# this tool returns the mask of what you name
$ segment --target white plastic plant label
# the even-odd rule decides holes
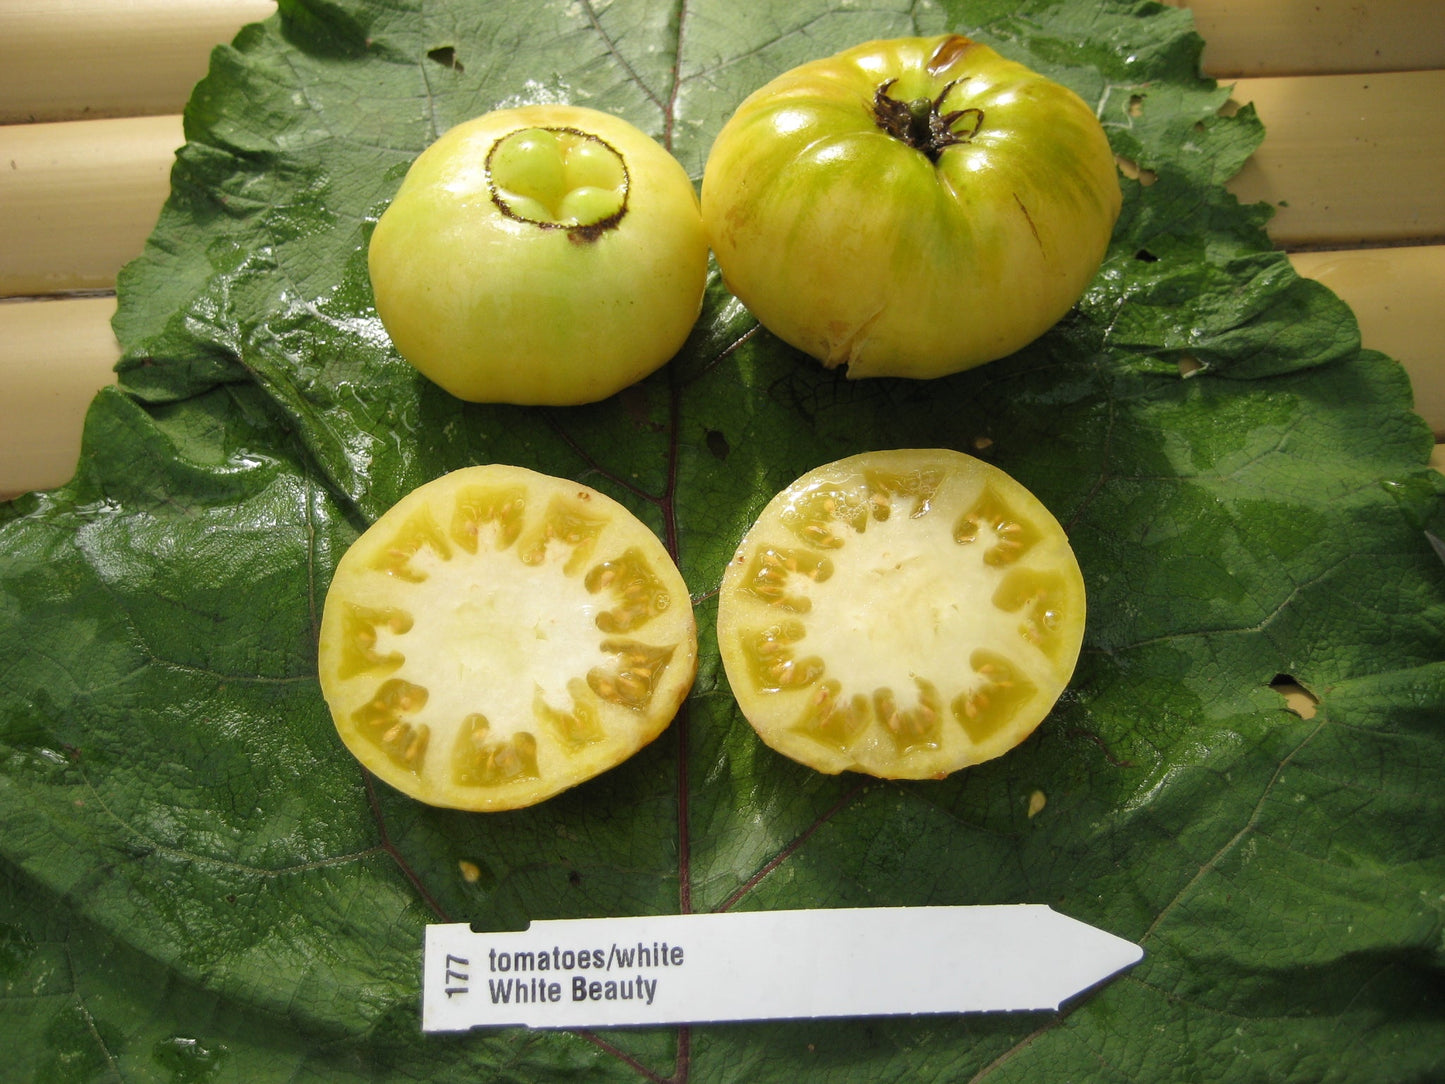
[[[777,1019],[1058,1009],[1061,1003],[1143,958],[1139,946],[1038,904],[738,912],[534,922],[521,932],[477,933],[466,924],[433,925],[426,931],[422,1030],[441,1032],[510,1025],[544,1028],[671,1024]]]

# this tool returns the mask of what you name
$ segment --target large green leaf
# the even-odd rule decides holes
[[[117,327],[126,350],[120,386],[95,401],[75,482],[0,509],[0,1025],[8,1080],[546,1080],[1423,1080],[1445,1074],[1445,898],[1437,790],[1445,765],[1445,572],[1425,533],[1442,530],[1442,484],[1398,365],[1360,348],[1352,315],[1268,246],[1264,209],[1241,207],[1221,188],[1261,137],[1252,112],[1220,115],[1227,92],[1196,76],[1200,43],[1184,13],[1146,2],[949,0],[937,5],[533,0],[282,0],[280,14],[219,51],[190,105],[171,198],[144,256],[124,273]],[[859,40],[961,29],[1071,85],[1097,107],[1118,153],[1138,167],[1107,263],[1074,314],[1022,354],[938,383],[846,382],[778,344],[715,282],[694,337],[666,370],[608,402],[571,411],[465,406],[423,381],[393,354],[371,307],[364,257],[368,231],[414,155],[448,125],[501,104],[561,98],[617,112],[658,136],[698,178],[712,135],[744,94],[777,71]],[[636,510],[675,550],[705,630],[696,690],[667,736],[619,769],[533,810],[482,817],[420,807],[366,776],[339,744],[315,684],[314,625],[334,562],[366,523],[412,486],[459,465],[512,462],[594,483]],[[926,445],[978,451],[1031,486],[1071,530],[1092,600],[1085,652],[1071,691],[1034,737],[1011,755],[939,783],[889,783],[814,775],[763,748],[734,709],[710,634],[715,586],[738,537],[771,493],[819,462],[873,447]],[[512,1031],[423,1039],[417,1007],[422,926],[443,917],[503,930],[534,919],[743,908],[1039,901],[1143,944],[1143,963],[1059,1013],[571,1033]],[[1299,714],[1275,687],[1286,674],[1318,701]]]

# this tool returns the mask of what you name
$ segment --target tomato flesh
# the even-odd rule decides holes
[[[329,588],[320,633],[319,660],[322,689],[343,742],[365,766],[393,786],[429,804],[476,810],[500,810],[533,804],[621,762],[666,729],[690,687],[696,669],[696,634],[689,595],[675,565],[654,534],[620,505],[593,489],[516,467],[493,465],[460,470],[418,488],[387,512],[343,555]]]
[[[852,770],[890,778],[936,778],[1007,752],[1031,733],[1063,692],[1077,662],[1086,614],[1083,579],[1062,527],[1026,488],[992,465],[955,451],[923,449],[866,453],[816,468],[771,500],[737,549],[721,585],[718,625],[720,649],[728,678],[744,715],[767,745],[824,773]]]
[[[993,360],[1023,347],[1056,323],[1079,298],[1102,262],[1123,199],[1112,150],[1095,115],[1072,91],[960,35],[872,42],[787,72],[746,98],[720,132],[709,155],[702,188],[702,216],[726,285],[771,332],[831,367],[844,365],[848,376],[937,377]]]
[[[628,175],[624,159],[614,148],[595,136],[574,129],[532,128],[516,131],[495,142],[487,162],[499,208],[511,217],[541,225],[596,228],[607,221],[619,218],[627,205]]]

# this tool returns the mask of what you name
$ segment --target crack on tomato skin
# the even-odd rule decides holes
[[[955,64],[970,50],[976,48],[978,44],[963,34],[951,34],[938,44],[926,65],[926,69],[931,76],[935,76]]]
[[[1013,193],[1013,199],[1019,208],[1025,219],[1036,243],[1039,246],[1040,250],[1044,250],[1044,244],[1030,213],[1020,197],[1017,193]]]
[[[841,368],[847,371],[849,379],[855,379],[872,374],[866,368],[860,367],[859,360],[860,356],[869,343],[874,326],[888,313],[887,301],[881,296],[876,299],[872,308],[860,321],[855,321],[851,326],[840,320],[828,322],[825,355],[820,360],[825,369]]]

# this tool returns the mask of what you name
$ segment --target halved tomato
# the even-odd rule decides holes
[[[365,766],[390,785],[429,804],[472,810],[501,810],[530,805],[612,768],[665,730],[692,684],[696,668],[696,631],[689,593],[672,559],[654,533],[620,504],[587,486],[513,466],[487,465],[455,471],[414,490],[379,518],[342,557],[328,591],[318,640],[321,687],[343,742]]]
[[[990,464],[954,450],[926,449],[867,452],[813,469],[773,498],[743,539],[720,585],[718,640],[729,683],[743,713],[762,739],[776,751],[823,772],[857,771],[888,778],[936,778],[1000,755],[1022,742],[1048,714],[1073,674],[1082,641],[1086,610],[1083,577],[1060,523],[1022,484]]]

